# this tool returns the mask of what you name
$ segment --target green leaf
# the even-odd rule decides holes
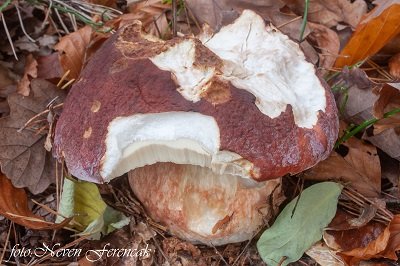
[[[338,199],[342,189],[342,185],[332,182],[322,182],[314,185],[306,189],[301,193],[300,198],[296,197],[287,205],[277,218],[274,224],[264,232],[257,243],[257,248],[263,260],[269,265],[277,265],[281,262],[283,266],[300,259],[304,252],[310,248],[313,244],[322,238],[323,228],[325,228],[333,218],[336,212]]]
[[[99,239],[102,233],[104,235],[109,233],[118,228],[121,228],[129,223],[129,219],[121,213],[106,205],[102,198],[96,185],[90,182],[78,181],[73,181],[65,177],[64,182],[59,211],[60,215],[56,220],[62,221],[64,217],[74,217],[72,226],[76,229],[82,232],[77,235],[92,235],[92,238]]]

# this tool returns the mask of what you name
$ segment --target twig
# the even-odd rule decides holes
[[[294,18],[286,22],[285,22],[282,24],[276,27],[278,29],[279,29],[285,26],[298,20],[302,18],[301,16],[298,16]]]
[[[30,36],[26,31],[24,25],[20,12],[18,2],[16,2],[15,6],[17,13],[21,28],[24,34],[31,42],[35,42],[37,40],[35,40],[31,37]]]
[[[63,20],[60,15],[57,8],[54,9],[54,10],[57,17],[63,29],[66,34],[69,34],[70,32],[67,27],[63,21]]]
[[[11,232],[11,230],[13,223],[11,220],[10,224],[6,239],[4,243],[3,249],[0,257],[0,264],[1,264],[4,258],[5,253],[7,249],[8,241],[9,243],[9,239]]]
[[[47,109],[43,111],[34,116],[25,123],[24,126],[22,126],[19,130],[18,128],[18,132],[22,132],[22,130],[23,130],[33,122],[31,121],[35,121],[34,120],[42,115],[46,114],[51,111],[48,109]],[[52,108],[55,109],[53,108],[58,108],[63,106],[63,103],[61,103],[56,105]]]
[[[225,264],[226,265],[230,266],[229,265],[229,264],[224,258],[222,255],[213,244],[212,246],[214,250],[220,258]]]

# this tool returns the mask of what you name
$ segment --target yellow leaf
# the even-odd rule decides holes
[[[378,1],[378,5],[363,19],[357,27],[350,40],[344,48],[336,61],[335,66],[340,68],[346,65],[352,65],[378,52],[387,43],[400,32],[400,0],[386,0],[384,1]]]

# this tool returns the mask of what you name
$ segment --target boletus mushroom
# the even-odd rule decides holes
[[[206,28],[198,37],[181,37],[165,41],[142,33],[140,22],[134,22],[122,28],[105,42],[88,63],[71,89],[56,127],[54,143],[56,157],[64,159],[70,173],[80,179],[98,183],[107,182],[128,172],[131,187],[151,217],[168,228],[171,233],[193,242],[218,245],[250,239],[270,218],[283,198],[281,190],[281,177],[289,173],[294,174],[311,167],[328,156],[332,149],[338,133],[338,118],[333,96],[323,80],[317,76],[313,65],[308,62],[297,44],[272,26],[266,26],[262,18],[251,11],[243,11],[240,17],[215,33]]]

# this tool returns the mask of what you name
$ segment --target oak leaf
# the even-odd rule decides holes
[[[60,55],[60,61],[61,65],[65,72],[69,70],[70,72],[67,78],[70,79],[76,79],[79,75],[84,64],[85,60],[85,56],[86,50],[91,39],[92,32],[92,28],[88,25],[80,29],[61,38],[59,42],[53,48],[58,51]]]
[[[330,180],[343,181],[363,195],[367,197],[377,197],[380,195],[381,181],[381,172],[380,163],[376,148],[373,146],[355,138],[350,138],[344,145],[347,152],[346,156],[341,156],[338,152],[333,152],[328,159],[319,163],[309,170],[304,173],[304,179],[317,180],[323,181]]]
[[[45,221],[43,218],[32,213],[32,212],[28,207],[28,199],[24,189],[14,187],[6,176],[0,173],[0,186],[1,190],[0,197],[0,214],[14,222],[18,224],[26,227],[32,229],[42,230],[47,229],[58,229],[64,227],[69,221],[68,219],[58,224],[53,223]]]
[[[29,119],[46,109],[47,104],[57,97],[55,104],[62,102],[65,96],[65,92],[58,89],[52,84],[44,80],[34,79],[31,84],[31,89],[30,96],[24,97],[17,93],[13,93],[8,97],[8,101],[10,108],[10,115],[0,119],[0,159],[1,171],[10,178],[14,186],[18,188],[27,187],[32,193],[37,194],[43,192],[55,179],[55,161],[50,153],[45,151],[44,146],[46,135],[45,130],[37,135],[37,130],[33,130],[29,128],[19,131]],[[36,125],[38,129],[48,124],[47,119]]]

